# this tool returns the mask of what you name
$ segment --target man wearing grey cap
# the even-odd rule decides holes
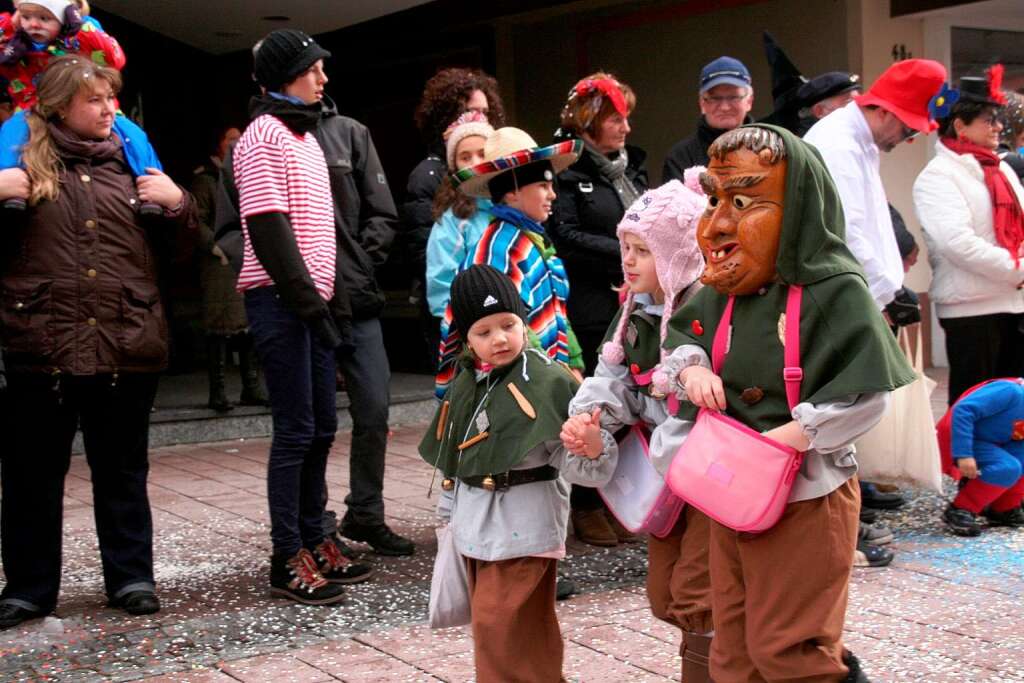
[[[731,57],[722,56],[707,64],[701,71],[698,100],[701,116],[696,132],[675,144],[669,152],[664,163],[662,183],[674,179],[682,180],[685,169],[698,165],[706,166],[709,161],[707,150],[711,143],[722,134],[752,120],[749,116],[753,101],[753,92],[750,73],[743,63]]]

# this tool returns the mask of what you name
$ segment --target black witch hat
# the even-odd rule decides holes
[[[794,132],[799,124],[799,115],[800,101],[797,95],[799,88],[808,81],[780,47],[770,33],[763,31],[763,41],[766,57],[772,71],[772,94],[774,111],[761,122],[782,126]]]

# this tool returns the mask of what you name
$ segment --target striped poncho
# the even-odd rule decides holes
[[[575,368],[583,368],[580,348],[569,326],[566,310],[569,286],[563,263],[554,253],[554,249],[546,245],[543,233],[533,230],[522,229],[510,220],[495,219],[488,225],[476,246],[470,250],[459,271],[476,264],[488,264],[507,274],[516,285],[528,311],[527,322],[533,342],[551,358]],[[457,359],[463,348],[461,331],[452,328],[452,311],[449,303],[442,321],[438,371],[435,382],[436,396],[442,398],[457,369]],[[515,212],[507,210],[501,212],[506,219],[514,219]]]

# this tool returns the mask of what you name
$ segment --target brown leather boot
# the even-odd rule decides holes
[[[680,649],[680,653],[682,657],[682,683],[712,683],[709,670],[709,656],[712,637],[698,634],[683,632],[683,643]]]
[[[634,543],[639,541],[640,537],[633,533],[623,526],[610,510],[606,509],[603,511],[608,522],[619,543]]]
[[[575,510],[570,514],[576,538],[582,542],[592,545],[606,547],[613,547],[618,545],[618,539],[605,516],[602,508],[594,510]]]

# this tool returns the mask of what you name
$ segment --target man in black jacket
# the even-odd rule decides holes
[[[379,555],[412,555],[415,548],[411,541],[395,533],[385,524],[382,494],[388,426],[389,387],[390,371],[379,318],[386,299],[375,278],[376,269],[386,261],[395,232],[397,214],[387,181],[368,129],[356,120],[340,115],[333,101],[324,94],[319,122],[313,131],[327,162],[333,199],[338,250],[338,276],[348,294],[351,308],[351,330],[347,330],[349,343],[336,359],[346,381],[353,427],[350,451],[350,492],[345,501],[348,509],[340,524],[339,532],[350,539],[368,543]],[[218,245],[235,262],[241,262],[241,234],[231,151],[224,162],[216,215]]]
[[[750,73],[742,62],[726,55],[712,61],[703,68],[701,73],[698,99],[701,115],[697,130],[694,134],[676,143],[669,152],[664,163],[662,179],[663,184],[673,179],[683,180],[684,171],[688,168],[699,165],[706,166],[709,161],[707,150],[711,143],[722,134],[752,120],[749,116],[753,101],[753,92]]]

